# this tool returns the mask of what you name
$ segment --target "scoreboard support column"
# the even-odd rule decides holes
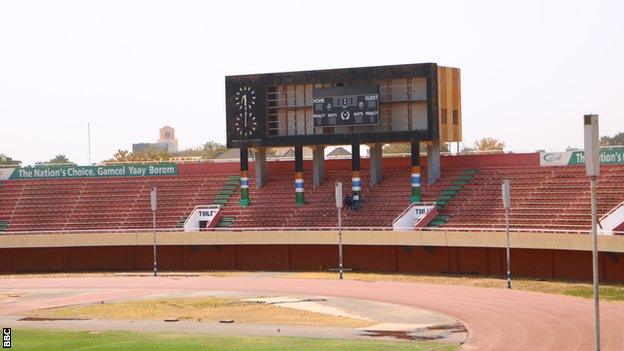
[[[245,145],[240,148],[240,162],[241,174],[240,179],[241,193],[240,206],[245,206],[245,207],[250,205],[249,190],[249,185],[248,162],[248,147]]]
[[[374,186],[381,182],[383,174],[382,157],[382,150],[383,144],[380,143],[376,144],[370,144],[370,185]]]
[[[421,185],[420,162],[420,149],[418,141],[411,141],[411,185],[412,191],[410,199],[412,203],[419,202],[421,201]]]
[[[266,148],[263,147],[255,149],[255,172],[256,180],[255,184],[256,188],[262,187],[266,182]]]
[[[296,204],[298,206],[304,205],[304,187],[303,170],[304,172],[303,165],[303,148],[301,145],[295,146],[295,182]]]
[[[361,199],[361,188],[360,165],[360,143],[353,143],[352,146],[352,190],[353,194],[357,194],[360,195],[360,201]]]
[[[427,156],[428,184],[434,184],[438,180],[441,174],[440,146],[440,140],[433,140],[428,144],[427,151]]]
[[[325,145],[318,145],[313,148],[313,185],[315,189],[319,187],[323,181],[325,173],[324,155]]]

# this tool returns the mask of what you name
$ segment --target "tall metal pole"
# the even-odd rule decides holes
[[[597,217],[597,199],[596,195],[597,183],[597,178],[600,174],[600,154],[599,131],[599,116],[595,114],[584,115],[584,157],[586,173],[590,180],[591,202],[591,213],[592,259],[593,281],[594,311],[595,337],[595,351],[601,350],[600,341],[600,322],[599,299],[599,260],[598,249],[597,226],[598,222]]]
[[[507,272],[507,288],[511,290],[511,269],[510,246],[509,221],[509,210],[511,206],[510,191],[510,183],[509,179],[504,179],[502,183],[502,196],[503,204],[505,211],[506,235],[506,250]]]
[[[156,211],[152,211],[153,215],[152,217],[153,227],[153,272],[154,276],[157,276],[157,261],[156,240]]]
[[[510,267],[511,269],[510,245],[509,222],[509,210],[507,207],[505,210],[506,233],[506,250],[507,272],[507,288],[511,290],[511,272]]]
[[[157,201],[156,188],[154,187],[151,192],[150,195],[152,213],[153,235],[153,272],[154,276],[157,276],[157,256],[156,233],[156,217]]]
[[[341,209],[338,209],[338,224],[339,234],[338,232],[339,240],[339,279],[342,280],[343,278],[343,256],[342,235],[341,227],[342,227]]]
[[[596,192],[597,188],[597,176],[591,176],[590,179],[591,197],[592,237],[593,280],[594,309],[595,325],[595,350],[598,351],[601,349],[600,342],[600,320],[599,297],[599,258],[598,251],[597,228],[597,196]]]
[[[336,206],[338,213],[338,235],[339,243],[338,241],[339,259],[339,279],[342,280],[344,271],[343,264],[343,258],[342,235],[342,218],[341,214],[343,205],[342,192],[342,182],[335,182],[335,196]]]

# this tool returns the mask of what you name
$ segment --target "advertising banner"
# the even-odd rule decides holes
[[[22,167],[11,169],[10,173],[4,174],[4,169],[0,169],[0,179],[12,179],[16,180],[33,179],[79,178],[115,177],[146,176],[160,176],[177,175],[178,171],[177,164],[171,163],[155,163],[153,164],[125,164],[105,166],[89,166],[61,165]]]
[[[583,151],[568,151],[564,152],[540,152],[540,166],[554,166],[577,165],[581,165],[585,163]],[[624,165],[624,147],[606,147],[600,149],[600,164]]]

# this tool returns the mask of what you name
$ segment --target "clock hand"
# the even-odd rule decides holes
[[[241,99],[243,103],[243,106],[245,115],[244,126],[247,127],[247,96],[248,95],[244,94]]]

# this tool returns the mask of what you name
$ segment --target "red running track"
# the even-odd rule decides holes
[[[465,324],[470,334],[462,350],[592,350],[594,341],[593,326],[593,305],[591,300],[585,299],[521,291],[412,283],[323,280],[308,280],[250,277],[231,277],[227,278],[207,277],[176,278],[170,277],[81,277],[76,278],[26,278],[0,279],[0,287],[4,289],[48,289],[52,288],[99,289],[129,289],[127,294],[132,295],[132,291],[180,289],[187,290],[224,290],[322,295],[363,299],[406,305],[437,311],[453,316]],[[624,350],[624,305],[609,303],[601,303],[603,350]]]

